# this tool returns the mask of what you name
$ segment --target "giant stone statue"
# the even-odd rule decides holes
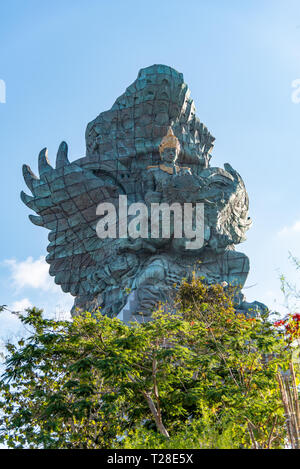
[[[86,156],[73,162],[69,162],[67,144],[63,142],[58,149],[55,169],[49,164],[46,148],[39,153],[39,178],[24,164],[23,171],[25,181],[33,196],[21,193],[22,201],[38,214],[29,216],[32,223],[50,229],[47,261],[50,265],[50,273],[64,292],[70,292],[75,298],[72,314],[77,314],[81,311],[93,311],[100,307],[103,314],[113,317],[118,315],[124,320],[148,320],[159,302],[171,302],[174,292],[174,284],[180,284],[182,278],[190,278],[193,274],[204,278],[205,282],[237,286],[236,309],[249,314],[257,314],[266,308],[258,302],[247,303],[241,292],[249,271],[249,261],[247,256],[235,250],[235,246],[245,240],[245,235],[252,223],[248,215],[248,197],[242,178],[228,163],[223,169],[210,166],[214,138],[196,116],[194,103],[182,74],[165,65],[154,65],[140,71],[136,80],[116,101],[110,110],[103,112],[86,127]],[[162,236],[160,228],[153,238],[150,228],[151,220],[147,221],[149,228],[144,235],[131,236],[124,225],[124,207],[119,207],[126,195],[126,204],[143,204],[151,210],[151,204],[203,204],[203,243],[196,249],[187,249],[187,236],[176,237],[177,224],[171,216],[169,236]],[[115,206],[117,232],[115,236],[99,237],[97,226],[104,214],[97,209],[100,203]],[[128,214],[128,222],[135,216]]]

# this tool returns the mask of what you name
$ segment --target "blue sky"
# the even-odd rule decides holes
[[[46,254],[47,231],[30,224],[27,215],[31,212],[20,202],[19,193],[26,188],[21,175],[21,164],[28,163],[37,172],[37,155],[47,145],[52,162],[60,141],[67,140],[71,161],[85,154],[84,132],[87,124],[101,112],[110,108],[115,100],[136,77],[139,69],[157,63],[169,65],[183,73],[196,105],[197,114],[216,138],[212,164],[220,167],[227,161],[242,174],[250,197],[250,215],[254,221],[246,242],[236,248],[250,256],[251,270],[245,291],[250,301],[257,299],[273,307],[275,298],[278,310],[282,301],[278,276],[284,271],[292,281],[297,281],[297,275],[288,263],[288,250],[300,258],[300,105],[292,101],[292,82],[300,77],[300,0],[188,0],[154,0],[150,2],[133,0],[44,0],[13,0],[0,3],[0,79],[6,82],[6,104],[0,104],[1,210],[0,276],[0,302],[18,310],[31,304],[46,308],[48,313],[67,310],[72,303],[71,296],[61,293],[49,276],[43,258]],[[19,324],[8,313],[0,320],[0,336],[6,337],[17,330]]]

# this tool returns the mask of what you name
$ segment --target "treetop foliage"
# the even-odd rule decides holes
[[[236,314],[231,293],[220,285],[208,286],[195,277],[191,283],[183,282],[177,295],[177,314],[169,314],[162,306],[153,316],[153,321],[127,325],[118,319],[89,313],[75,317],[72,322],[44,319],[41,309],[31,308],[20,318],[31,330],[31,335],[15,344],[8,344],[5,371],[0,382],[0,441],[12,448],[126,448],[135,447],[160,448],[183,447],[204,448],[209,444],[221,447],[246,448],[282,448],[286,445],[287,431],[278,377],[278,373],[288,372],[290,363],[290,351],[283,331],[275,327],[271,318],[267,316],[259,320]]]

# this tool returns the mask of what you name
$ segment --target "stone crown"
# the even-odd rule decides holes
[[[173,131],[171,127],[169,127],[168,131],[166,136],[164,136],[159,147],[159,151],[161,155],[165,148],[176,148],[179,152],[180,150],[180,143],[177,137],[175,136]]]

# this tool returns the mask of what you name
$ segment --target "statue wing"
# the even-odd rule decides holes
[[[88,278],[95,270],[97,264],[107,256],[107,247],[105,241],[98,238],[95,227],[99,218],[96,214],[96,206],[103,201],[113,203],[119,195],[119,189],[117,183],[113,184],[108,175],[97,174],[74,163],[70,163],[68,159],[68,148],[66,143],[62,142],[58,150],[56,161],[56,167],[52,168],[48,160],[47,149],[41,151],[38,158],[39,178],[35,175],[27,165],[23,165],[23,174],[26,184],[32,193],[32,197],[21,191],[21,199],[28,207],[36,212],[37,216],[29,215],[30,220],[36,225],[50,229],[47,261],[50,265],[50,275],[55,276],[55,282],[62,287],[63,292],[69,292],[74,296],[84,294],[88,291]],[[114,239],[106,241],[112,243]]]

